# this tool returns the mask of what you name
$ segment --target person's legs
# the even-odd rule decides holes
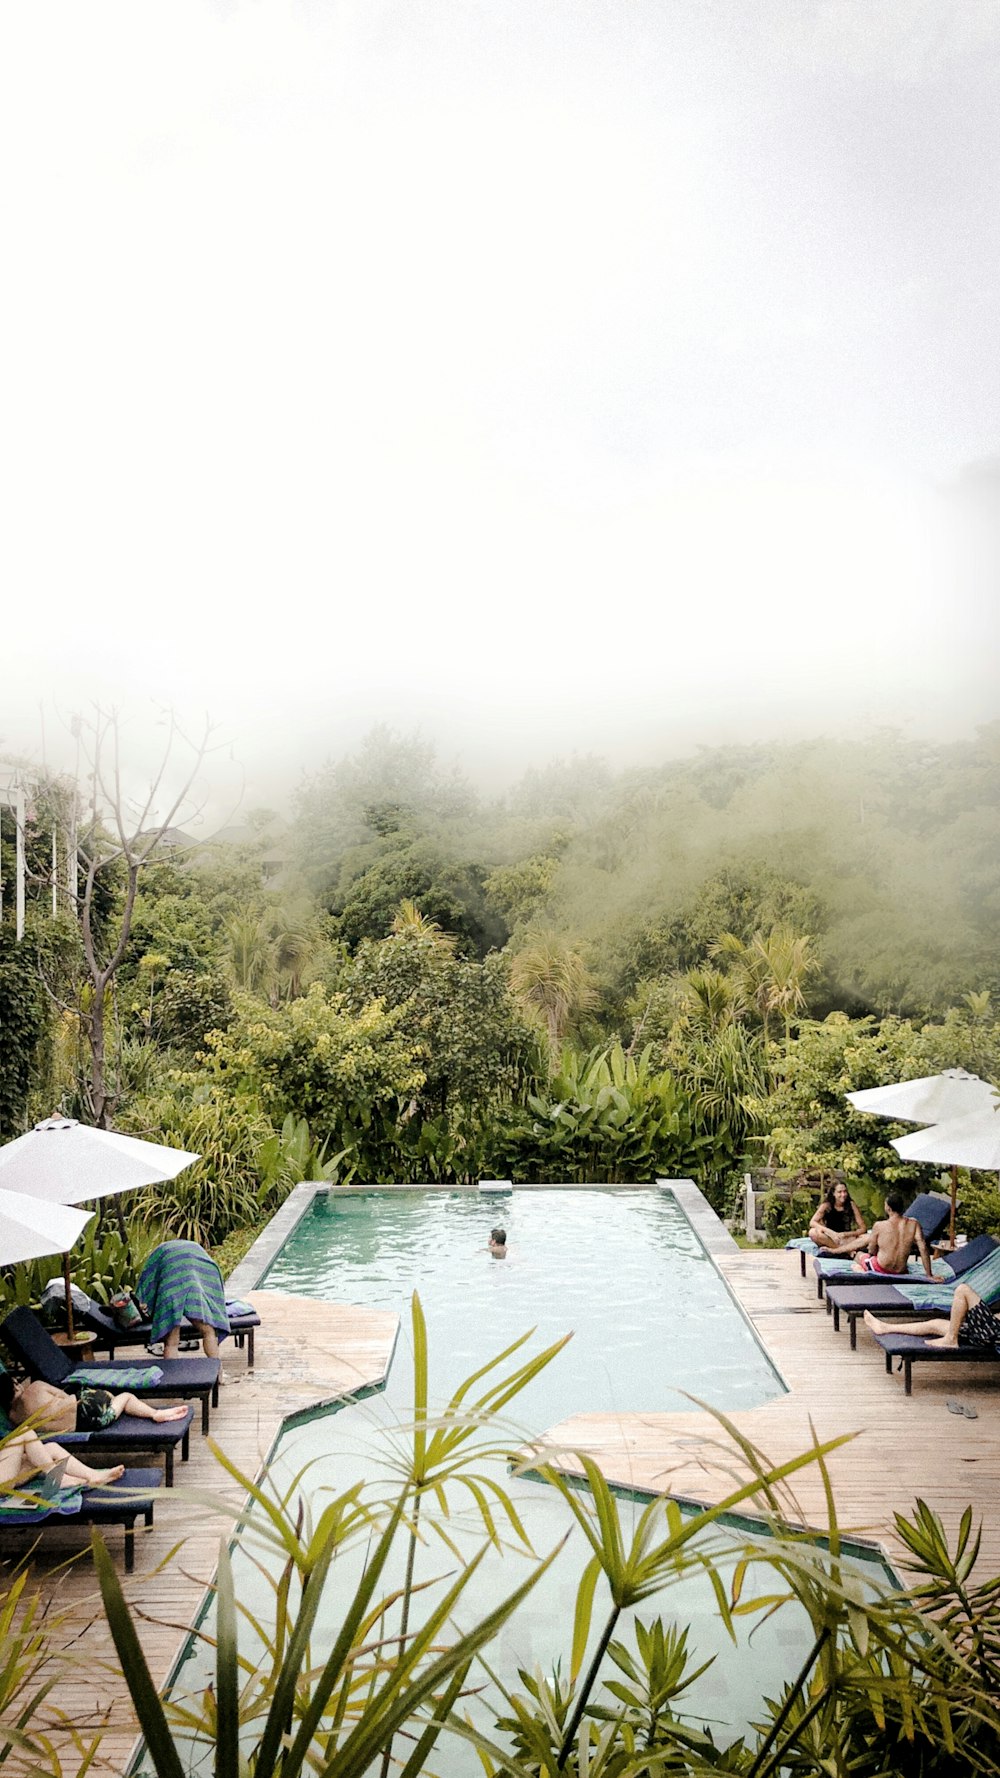
[[[169,1330],[164,1339],[163,1346],[163,1358],[177,1358],[179,1354],[180,1326],[178,1325]]]
[[[124,1472],[124,1466],[120,1464],[106,1469],[97,1469],[87,1466],[57,1443],[43,1443],[33,1433],[25,1432],[8,1441],[0,1452],[0,1481],[13,1482],[29,1479],[32,1472],[46,1473],[62,1460],[66,1459],[65,1478],[91,1486],[104,1484],[120,1477]]]
[[[808,1235],[823,1251],[832,1253],[836,1251],[838,1244],[838,1238],[822,1223],[816,1223],[809,1226]]]
[[[959,1343],[959,1332],[971,1308],[981,1300],[975,1291],[967,1285],[961,1283],[956,1286],[948,1319],[938,1317],[922,1322],[895,1323],[878,1320],[870,1311],[866,1311],[864,1317],[865,1323],[874,1333],[901,1332],[935,1340],[943,1347],[957,1347]]]
[[[864,1323],[874,1334],[903,1333],[920,1337],[934,1337],[943,1339],[949,1332],[950,1323],[946,1319],[939,1317],[922,1322],[889,1321],[878,1318],[870,1311],[864,1311]]]
[[[122,1392],[112,1398],[115,1411],[115,1419],[120,1418],[122,1414],[127,1413],[139,1418],[160,1422],[175,1420],[185,1416],[187,1410],[184,1404],[178,1404],[167,1407],[159,1408],[131,1392]]]
[[[193,1325],[198,1332],[202,1342],[205,1355],[211,1358],[216,1358],[220,1357],[218,1333],[216,1329],[209,1324],[199,1321],[194,1321]]]

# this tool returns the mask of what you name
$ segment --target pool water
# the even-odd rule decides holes
[[[759,1405],[784,1388],[672,1194],[658,1190],[530,1190],[503,1198],[457,1193],[320,1194],[262,1281],[265,1288],[392,1309],[401,1315],[400,1336],[384,1391],[286,1428],[270,1464],[273,1485],[288,1489],[304,1469],[313,1518],[330,1497],[357,1482],[387,1476],[386,1449],[405,1446],[412,1409],[411,1292],[418,1288],[428,1325],[432,1407],[441,1406],[463,1378],[532,1326],[538,1330],[528,1349],[535,1352],[570,1331],[571,1342],[511,1406],[512,1446],[584,1409],[627,1412],[690,1408],[683,1390],[724,1409]],[[798,1607],[784,1609],[763,1626],[745,1619],[735,1646],[722,1628],[707,1577],[689,1574],[643,1604],[638,1614],[646,1621],[658,1615],[689,1625],[692,1664],[717,1656],[685,1701],[685,1713],[696,1725],[711,1722],[722,1744],[740,1733],[798,1665],[809,1625]],[[567,1669],[577,1585],[587,1553],[578,1527],[544,1577],[486,1654],[493,1672],[520,1691],[519,1668]],[[556,1489],[526,1477],[512,1478],[502,1460],[493,1459],[492,1477],[513,1496],[536,1551],[546,1554],[560,1542],[572,1520]],[[509,1538],[503,1551],[490,1551],[460,1605],[459,1624],[470,1625],[525,1579],[532,1561]],[[249,1554],[236,1547],[237,1597],[264,1613],[269,1595]],[[468,1772],[476,1757],[464,1743],[444,1735],[431,1760],[432,1769],[447,1778]],[[481,1526],[462,1495],[447,1530],[470,1557],[483,1543]],[[208,1683],[212,1657],[195,1643],[171,1690],[174,1697]],[[418,1556],[417,1580],[428,1582],[455,1570],[455,1561],[431,1535]],[[338,1598],[360,1574],[361,1552],[338,1559]],[[507,1228],[508,1257],[494,1260],[485,1246],[494,1223]],[[186,1769],[200,1775],[212,1770],[207,1750],[190,1747]],[[332,1618],[317,1634],[314,1657],[321,1660],[337,1626]],[[625,1501],[621,1507],[626,1536],[643,1505]],[[482,1727],[492,1733],[493,1716],[486,1698],[477,1707]],[[600,1588],[593,1615],[595,1637],[608,1603]],[[399,1583],[401,1570],[383,1577],[386,1587]],[[883,1580],[885,1569],[872,1564],[872,1581]],[[627,1619],[616,1634],[630,1645]],[[252,1656],[244,1627],[240,1647]],[[432,1584],[421,1599],[439,1595]]]
[[[722,1409],[752,1408],[783,1392],[784,1386],[671,1192],[656,1190],[541,1190],[480,1198],[471,1193],[407,1192],[319,1196],[261,1283],[265,1288],[395,1310],[408,1319],[411,1292],[418,1290],[428,1324],[432,1381],[442,1398],[485,1358],[534,1326],[541,1347],[570,1332],[573,1339],[555,1363],[516,1400],[518,1419],[536,1433],[581,1410],[636,1411],[687,1407],[682,1390]],[[494,1259],[486,1248],[493,1225],[506,1227],[507,1259]],[[407,1366],[394,1365],[387,1390],[390,1401],[407,1382]]]

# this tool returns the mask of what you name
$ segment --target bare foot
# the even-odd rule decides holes
[[[875,1334],[883,1334],[892,1331],[891,1324],[885,1322],[880,1320],[870,1311],[865,1311],[863,1318],[866,1326]]]
[[[98,1486],[105,1485],[118,1479],[124,1474],[124,1465],[119,1464],[106,1469],[94,1469],[90,1471],[87,1486]]]
[[[180,1403],[169,1407],[153,1410],[153,1419],[158,1422],[162,1422],[176,1420],[186,1416],[188,1411],[186,1405]]]

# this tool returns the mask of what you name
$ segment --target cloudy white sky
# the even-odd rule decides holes
[[[126,704],[140,729],[153,701],[216,717],[261,787],[350,744],[377,719],[422,730],[475,770],[501,777],[555,753],[587,748],[644,760],[704,742],[898,723],[911,733],[956,735],[998,714],[994,573],[983,554],[1000,480],[967,468],[999,454],[1000,11],[993,0],[129,0],[9,0],[0,17],[2,600],[0,746],[58,751],[65,718],[93,698]]]

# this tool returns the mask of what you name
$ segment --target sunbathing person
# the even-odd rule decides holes
[[[161,1422],[179,1419],[188,1413],[184,1403],[158,1409],[131,1392],[112,1393],[105,1389],[83,1386],[78,1394],[68,1392],[38,1380],[15,1382],[8,1372],[0,1375],[0,1406],[15,1426],[30,1420],[47,1432],[99,1431],[113,1424],[125,1413],[143,1419]]]
[[[905,1199],[900,1191],[892,1190],[887,1194],[885,1202],[887,1216],[874,1224],[865,1244],[868,1251],[859,1253],[854,1262],[856,1269],[887,1274],[905,1273],[911,1252],[916,1246],[928,1278],[933,1280],[933,1271],[929,1252],[922,1228],[917,1221],[904,1215]]]
[[[831,1254],[846,1257],[854,1254],[868,1239],[867,1225],[857,1205],[853,1202],[843,1181],[837,1181],[828,1186],[809,1226],[808,1235],[822,1249]]]
[[[942,1347],[995,1347],[1000,1351],[1000,1318],[984,1304],[980,1296],[967,1284],[959,1283],[955,1288],[949,1317],[937,1316],[922,1322],[895,1323],[876,1318],[869,1310],[864,1315],[865,1323],[874,1334],[899,1333],[923,1337]]]
[[[26,1431],[8,1435],[0,1445],[0,1483],[30,1488],[31,1477],[39,1472],[47,1472],[65,1459],[64,1481],[90,1487],[105,1485],[124,1475],[124,1466],[120,1464],[98,1470],[87,1465],[56,1443],[43,1444],[36,1434]]]

